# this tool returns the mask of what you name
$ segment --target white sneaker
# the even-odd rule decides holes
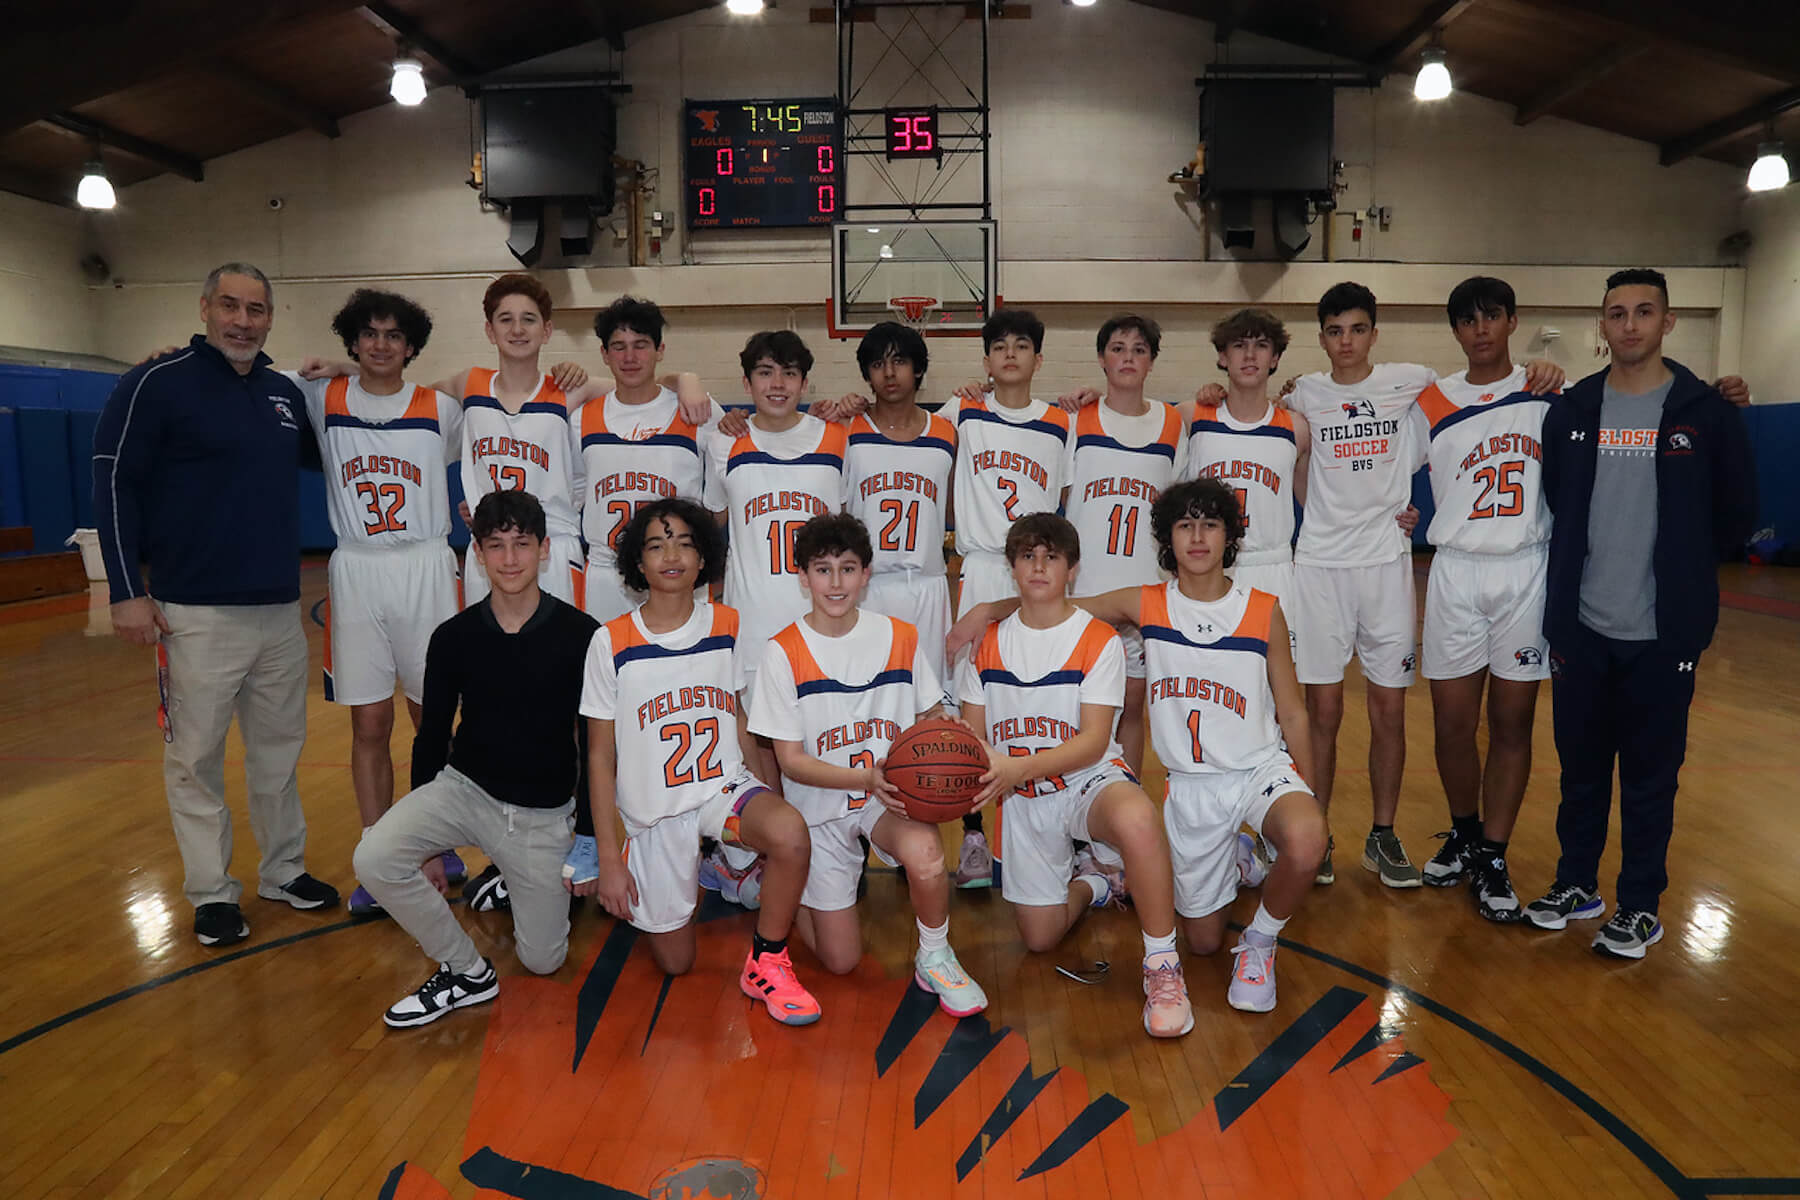
[[[1248,1012],[1269,1012],[1275,1008],[1277,996],[1274,963],[1277,947],[1273,942],[1266,947],[1252,944],[1245,938],[1230,951],[1236,958],[1227,997],[1231,1007]]]
[[[1238,832],[1235,856],[1239,879],[1239,887],[1254,888],[1263,884],[1270,868],[1257,852],[1258,841],[1247,832]]]
[[[479,972],[468,975],[458,974],[444,963],[425,984],[390,1007],[384,1015],[384,1022],[391,1027],[404,1028],[430,1023],[456,1009],[484,1003],[496,997],[500,989],[498,977],[490,961],[484,958]]]
[[[964,971],[951,948],[947,947],[929,953],[919,952],[915,958],[915,980],[920,988],[938,995],[940,1007],[950,1016],[962,1018],[984,1011],[988,1003],[985,993]]]
[[[1090,847],[1077,851],[1074,862],[1074,872],[1075,876],[1094,875],[1103,879],[1107,886],[1107,895],[1094,898],[1093,908],[1110,907],[1122,908],[1130,896],[1126,875],[1122,867],[1115,867],[1096,856]]]

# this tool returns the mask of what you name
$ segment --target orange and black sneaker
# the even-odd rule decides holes
[[[787,950],[776,952],[753,953],[747,958],[740,977],[740,988],[746,995],[763,1002],[774,1020],[788,1025],[807,1025],[820,1020],[821,1009],[816,999],[797,980]]]

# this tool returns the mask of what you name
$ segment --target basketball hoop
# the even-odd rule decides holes
[[[936,297],[907,296],[890,298],[887,306],[901,322],[917,330],[922,330],[926,325],[930,313],[938,308],[940,303]]]

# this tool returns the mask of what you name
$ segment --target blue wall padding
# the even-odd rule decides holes
[[[74,528],[94,527],[92,496],[92,460],[94,436],[100,414],[98,410],[77,409],[69,411],[68,455],[70,479],[74,503]]]
[[[0,407],[0,526],[15,527],[25,524],[23,490],[19,468],[18,424],[16,411],[10,408]]]
[[[1790,543],[1800,544],[1800,474],[1794,470],[1795,461],[1800,461],[1800,403],[1753,406],[1743,411],[1756,463],[1760,509],[1758,529],[1772,527]]]
[[[22,408],[16,411],[19,444],[18,471],[22,485],[24,523],[32,527],[35,553],[56,551],[75,528],[76,509],[71,468],[70,413],[56,408]]]

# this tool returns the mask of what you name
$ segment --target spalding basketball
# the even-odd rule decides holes
[[[945,719],[922,720],[901,733],[892,743],[882,772],[898,788],[909,816],[926,823],[940,823],[958,819],[973,808],[975,799],[982,789],[981,778],[989,767],[987,752],[978,738],[967,727]]]

